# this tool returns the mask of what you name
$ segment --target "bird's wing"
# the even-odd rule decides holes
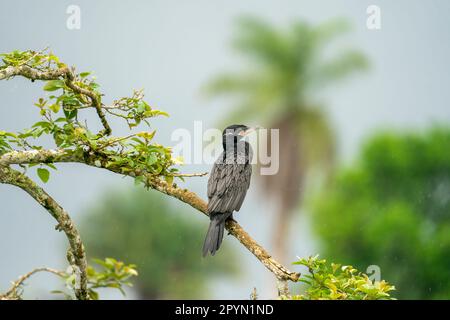
[[[242,174],[240,178],[240,190],[239,197],[236,197],[236,201],[234,205],[235,211],[239,211],[245,198],[248,189],[250,185],[250,181],[252,172],[252,168],[250,164],[246,164],[248,165],[243,166],[243,170]]]
[[[208,183],[208,196],[209,200],[208,205],[208,212],[218,212],[222,213],[229,212],[238,211],[241,207],[250,183],[251,171],[251,164],[225,164],[216,162],[213,167]]]
[[[209,200],[212,196],[216,194],[217,186],[218,183],[222,177],[223,166],[222,166],[217,163],[215,163],[209,176],[207,188],[207,195]]]

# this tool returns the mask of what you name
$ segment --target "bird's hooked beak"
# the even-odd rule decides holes
[[[240,132],[239,133],[240,136],[246,136],[252,133],[261,128],[260,126],[255,126],[257,127],[251,127],[247,129]]]

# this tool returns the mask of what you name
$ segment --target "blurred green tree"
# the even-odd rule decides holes
[[[349,30],[349,25],[343,20],[337,19],[315,26],[299,21],[294,22],[288,30],[278,29],[256,18],[244,18],[240,20],[238,31],[234,40],[234,46],[241,55],[247,58],[240,72],[224,74],[213,79],[205,88],[206,94],[214,96],[222,95],[234,97],[236,106],[224,123],[233,123],[237,121],[256,122],[267,127],[280,129],[279,160],[279,174],[263,176],[261,180],[267,195],[273,196],[278,206],[277,224],[274,229],[273,239],[276,256],[286,262],[286,240],[292,214],[300,203],[303,194],[305,178],[308,170],[314,167],[319,168],[323,172],[331,172],[334,155],[334,141],[332,131],[323,110],[314,100],[315,93],[323,91],[326,85],[336,82],[359,70],[365,69],[368,64],[364,54],[352,49],[345,49],[328,52],[328,46],[336,38]]]
[[[206,227],[201,222],[201,216],[197,221],[189,208],[175,206],[169,200],[151,191],[146,191],[136,187],[130,191],[112,191],[105,194],[103,200],[99,200],[94,208],[89,209],[80,228],[84,238],[88,252],[91,257],[101,256],[116,257],[130,261],[137,265],[139,276],[134,279],[135,288],[140,299],[183,299],[208,298],[210,293],[207,287],[207,281],[213,277],[230,275],[236,272],[236,256],[225,245],[223,252],[212,259],[201,259],[201,247]]]
[[[350,169],[343,170],[329,189],[323,191],[315,205],[314,218],[315,228],[323,240],[324,254],[330,258],[351,263],[364,270],[368,265],[378,265],[381,269],[383,277],[395,284],[397,288],[396,297],[413,299],[450,298],[450,129],[434,128],[423,134],[405,134],[399,135],[391,133],[378,134],[367,143],[358,162]]]

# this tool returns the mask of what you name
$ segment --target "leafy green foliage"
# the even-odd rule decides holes
[[[313,221],[316,230],[323,240],[324,254],[335,260],[348,261],[362,269],[373,264],[379,265],[383,276],[396,284],[398,298],[419,299],[450,298],[450,275],[448,271],[450,264],[450,168],[450,129],[435,127],[423,133],[400,134],[396,133],[384,133],[376,135],[366,143],[358,160],[351,168],[341,170],[335,182],[319,196],[313,208]]]
[[[43,88],[43,90],[48,91],[54,91],[59,89],[63,89],[65,86],[65,85],[64,81],[60,80],[49,80],[51,81],[47,81],[47,82]]]
[[[89,291],[90,299],[98,299],[99,295],[96,289],[101,288],[117,288],[124,296],[125,294],[123,287],[125,285],[131,287],[132,285],[129,279],[134,276],[138,275],[135,264],[126,265],[122,262],[112,258],[106,258],[103,262],[103,260],[96,259],[93,261],[102,267],[102,271],[96,271],[95,267],[89,266],[87,270]]]
[[[211,259],[202,259],[200,250],[207,227],[207,222],[200,217],[196,218],[195,212],[189,212],[189,208],[182,206],[177,206],[167,198],[161,197],[155,192],[146,192],[140,188],[135,188],[131,186],[131,190],[123,189],[106,193],[103,200],[99,199],[96,206],[87,210],[85,217],[80,226],[86,245],[89,249],[88,254],[94,256],[112,256],[129,261],[133,261],[139,265],[139,276],[135,282],[135,289],[140,298],[151,299],[162,299],[205,298],[209,297],[207,281],[213,277],[232,274],[236,272],[238,259],[229,247],[230,243],[225,239],[220,254]]]
[[[305,259],[301,259],[293,264],[306,266],[310,274],[302,276],[299,280],[307,285],[304,293],[290,297],[293,300],[369,300],[392,299],[389,292],[396,289],[383,280],[374,282],[365,274],[360,272],[351,266],[343,266],[339,264],[327,263],[325,259],[320,259],[316,256]]]
[[[94,263],[98,265],[95,269],[91,264],[87,268],[88,288],[89,299],[97,300],[99,297],[98,288],[111,288],[119,290],[125,296],[123,286],[132,286],[130,278],[138,275],[135,264],[127,265],[112,258],[107,258],[103,260],[94,259]],[[66,288],[71,291],[61,290],[53,290],[52,293],[61,294],[67,299],[73,300],[75,297],[73,293],[77,285],[77,274],[71,266],[65,272],[47,268],[38,268],[23,276],[15,283],[13,283],[13,287],[4,294],[0,294],[0,300],[4,299],[11,300],[22,300],[24,291],[23,288],[25,281],[38,272],[49,272],[63,279]]]
[[[119,290],[125,296],[125,291],[123,290],[123,286],[133,286],[129,280],[130,278],[138,275],[135,264],[126,265],[122,262],[112,258],[107,258],[103,260],[97,259],[93,259],[94,263],[97,264],[97,269],[90,264],[87,269],[88,283],[88,290],[90,299],[97,300],[99,299],[98,288],[111,288]],[[64,273],[63,277],[65,281],[66,286],[72,293],[75,289],[76,283],[76,272],[71,272],[69,273]],[[68,299],[75,299],[71,294],[64,291],[56,290],[52,293],[59,293],[64,295]]]
[[[158,110],[154,110],[147,102],[143,101],[143,94],[142,90],[137,90],[139,91],[135,91],[131,97],[124,97],[117,100],[113,103],[116,109],[121,111],[121,114],[109,109],[105,109],[110,113],[116,116],[123,118],[127,121],[129,127],[132,128],[137,126],[143,121],[149,125],[150,125],[146,119],[157,116],[169,116],[166,112]]]
[[[178,169],[173,167],[176,162],[171,155],[171,149],[153,142],[156,131],[149,132],[145,131],[131,134],[125,137],[109,137],[100,132],[96,133],[91,131],[86,122],[80,117],[80,111],[94,107],[92,97],[100,102],[100,106],[109,116],[124,119],[131,130],[142,122],[150,126],[149,119],[158,116],[169,116],[164,112],[153,108],[146,102],[142,91],[135,91],[131,97],[124,97],[115,101],[110,105],[106,105],[101,102],[103,94],[98,90],[99,86],[89,72],[73,73],[74,78],[70,83],[66,77],[62,76],[57,79],[46,81],[43,90],[52,94],[46,98],[39,98],[35,104],[42,119],[34,124],[29,128],[16,133],[0,131],[0,154],[5,153],[13,149],[29,150],[42,148],[39,138],[46,136],[51,137],[56,147],[76,153],[93,154],[100,159],[98,164],[107,168],[112,167],[120,167],[120,171],[125,174],[132,172],[138,175],[146,173],[171,179]],[[64,63],[60,62],[58,57],[50,53],[30,51],[13,51],[12,53],[2,54],[3,62],[0,68],[26,66],[40,72],[55,72],[67,67]],[[39,168],[38,174],[42,181],[46,182],[49,177],[48,170]],[[72,86],[77,86],[81,90],[74,90]]]
[[[10,133],[4,131],[0,131],[0,155],[7,152],[11,151],[12,149],[9,143],[9,138],[14,137],[14,135]]]
[[[41,51],[42,52],[37,52],[32,50],[22,51],[18,50],[14,50],[13,52],[0,54],[3,64],[0,64],[0,69],[4,69],[9,66],[13,66],[16,67],[20,66],[25,65],[29,66],[38,70],[46,70],[50,68],[62,68],[67,66],[58,60],[60,59],[52,53],[45,54]]]

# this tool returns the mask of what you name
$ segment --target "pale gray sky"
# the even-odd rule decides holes
[[[449,122],[450,78],[447,60],[450,55],[449,33],[450,27],[450,2],[444,0],[424,1],[401,0],[367,1],[360,0],[320,1],[240,1],[236,0],[218,1],[45,1],[1,1],[0,22],[0,52],[50,47],[64,61],[80,70],[95,71],[107,100],[130,94],[133,88],[145,88],[148,102],[172,114],[171,118],[152,121],[158,130],[157,140],[170,145],[169,132],[178,127],[193,128],[193,120],[203,120],[205,127],[213,125],[227,107],[219,102],[206,101],[200,98],[199,89],[210,76],[235,65],[236,57],[229,49],[229,41],[233,33],[234,19],[243,14],[252,14],[281,25],[298,18],[316,23],[338,16],[349,18],[355,30],[345,41],[363,50],[373,63],[370,73],[350,80],[331,91],[324,92],[321,98],[330,111],[330,118],[337,134],[341,161],[348,162],[356,153],[361,140],[379,128],[421,128],[436,122]],[[53,230],[54,223],[49,215],[21,191],[9,186],[0,185],[0,254],[0,289],[6,288],[12,279],[38,266],[64,267],[66,245],[64,237]],[[79,221],[84,208],[94,201],[97,193],[106,186],[128,185],[120,177],[90,168],[62,165],[45,188]],[[14,131],[28,126],[39,119],[32,104],[41,95],[41,84],[18,79],[0,82],[0,129]],[[271,215],[258,200],[257,189],[253,188],[238,220],[263,244],[269,243],[268,231]],[[253,271],[241,283],[222,284],[216,298],[247,298],[253,286],[261,287],[261,282],[268,279],[266,270],[246,252],[242,252]],[[291,256],[315,254],[315,246],[303,216],[296,226],[295,246]],[[366,9],[369,4],[380,5],[382,17],[382,30],[371,31],[366,28]],[[65,10],[70,3],[81,7],[81,30],[67,30]],[[27,297],[54,287],[55,282],[51,277],[41,276],[27,288]],[[188,180],[185,185],[204,196],[206,179]],[[187,167],[186,171],[203,171],[209,167]],[[252,225],[256,214],[261,214],[260,225]],[[116,134],[126,132],[115,126]],[[262,288],[263,295],[270,296],[266,288]],[[242,250],[233,240],[236,250]]]

